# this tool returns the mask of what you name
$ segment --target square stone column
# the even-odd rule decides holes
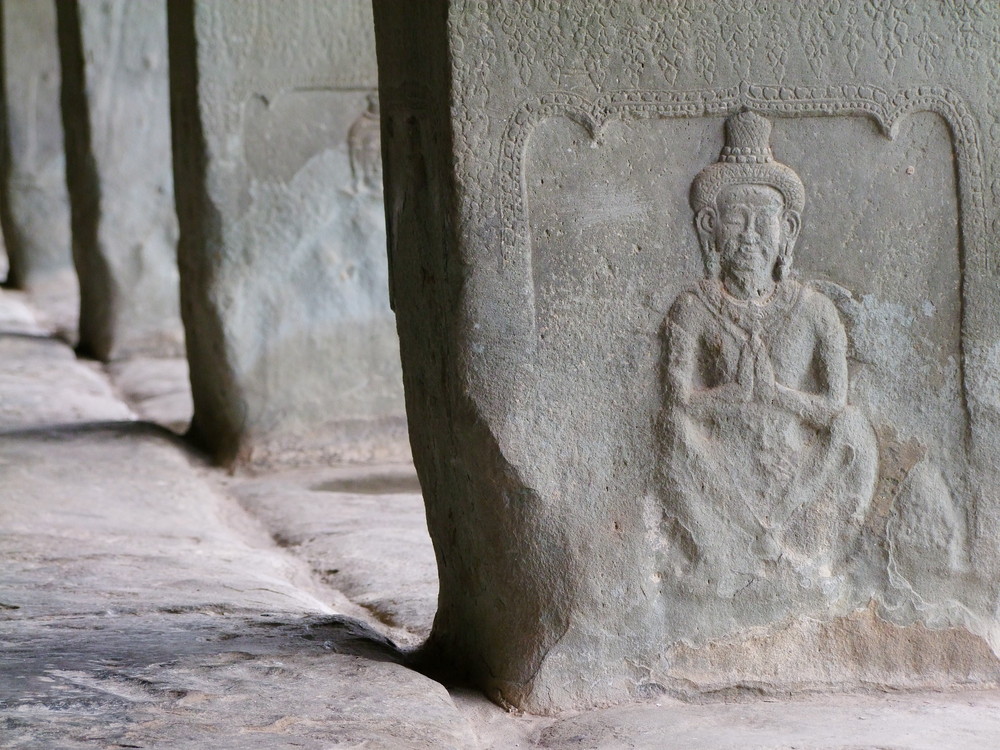
[[[373,31],[370,5],[362,0],[205,0],[168,2],[176,198],[181,231],[180,256],[182,304],[195,405],[193,435],[225,461],[259,462],[394,459],[408,457],[395,323],[388,302]]]
[[[377,0],[376,13],[390,257],[413,447],[440,569],[440,607],[426,655],[466,672],[499,701],[542,712],[662,695],[701,697],[736,692],[983,686],[997,683],[1000,494],[995,457],[1000,446],[1000,121],[1000,8],[994,4],[657,2]]]
[[[57,3],[62,69],[62,111],[66,135],[68,184],[71,198],[74,255],[81,295],[79,350],[106,361],[134,355],[177,356],[183,353],[183,330],[180,319],[176,246],[177,230],[173,193],[167,57],[166,6],[165,0],[61,0]]]
[[[69,275],[71,264],[69,207],[66,188],[63,134],[60,112],[60,69],[55,6],[51,0],[5,0],[0,6],[2,21],[2,96],[0,110],[4,130],[0,143],[0,217],[10,266],[7,283],[16,287],[32,286],[51,278],[53,274]]]

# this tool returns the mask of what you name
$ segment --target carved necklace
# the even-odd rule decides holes
[[[746,339],[766,327],[768,333],[772,335],[782,328],[796,308],[802,293],[802,285],[788,281],[777,282],[771,294],[765,299],[759,302],[750,300],[741,301],[726,292],[721,281],[717,279],[705,279],[699,286],[700,295],[708,308],[730,326],[735,326]]]

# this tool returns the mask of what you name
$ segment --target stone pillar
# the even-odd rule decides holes
[[[62,68],[62,109],[66,139],[67,174],[71,201],[74,257],[80,284],[79,350],[105,361],[136,355],[177,356],[183,353],[183,331],[180,319],[176,248],[177,226],[173,196],[167,57],[166,6],[164,0],[61,0],[57,2]]]
[[[66,192],[63,132],[59,109],[60,70],[55,7],[52,0],[5,0],[0,6],[2,21],[2,94],[0,114],[4,129],[0,144],[0,217],[9,259],[8,284],[17,287],[33,286],[50,279],[57,273],[64,277],[71,268],[68,197]]]
[[[886,3],[521,2],[517,0],[380,0],[375,3],[390,257],[413,449],[440,569],[440,605],[426,657],[452,661],[500,701],[542,712],[645,697],[751,690],[953,687],[997,682],[1000,499],[994,458],[1000,445],[1000,80],[1000,10],[982,4]]]
[[[225,461],[264,462],[389,459],[408,457],[395,325],[388,302],[373,32],[370,5],[362,0],[299,0],[277,3],[266,0],[172,0],[168,3],[172,98],[182,300],[195,405],[192,434]]]

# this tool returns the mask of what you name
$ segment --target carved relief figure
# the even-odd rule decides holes
[[[806,191],[794,170],[774,160],[769,144],[771,122],[753,112],[741,112],[726,120],[726,143],[717,162],[700,171],[692,184],[690,200],[707,276],[676,298],[665,324],[664,411],[666,512],[685,538],[684,548],[718,595],[729,596],[772,574],[777,566],[812,581],[829,578],[847,555],[871,503],[878,473],[878,446],[869,420],[848,403],[847,336],[834,304],[816,288],[789,277]]]
[[[380,133],[380,115],[378,91],[371,91],[367,97],[367,108],[353,123],[348,134],[348,144],[354,191],[382,193],[382,177]]]

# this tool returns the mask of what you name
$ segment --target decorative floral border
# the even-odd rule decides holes
[[[912,87],[891,94],[876,86],[860,85],[805,87],[770,86],[745,83],[735,87],[681,92],[647,91],[623,91],[608,93],[592,101],[571,92],[553,92],[525,102],[509,119],[499,160],[501,239],[501,273],[528,274],[519,286],[524,290],[528,316],[534,325],[535,303],[529,232],[526,217],[527,187],[524,160],[527,141],[533,129],[544,119],[563,116],[579,124],[595,139],[608,121],[629,118],[671,118],[717,116],[722,117],[746,107],[768,116],[862,115],[872,117],[887,138],[894,138],[903,117],[918,112],[932,112],[942,116],[950,130],[957,164],[960,242],[959,265],[963,300],[967,291],[967,269],[970,258],[987,274],[995,267],[987,250],[984,163],[978,125],[962,98],[948,88],[937,86]],[[966,362],[966,308],[963,304],[960,368],[963,402],[968,413],[968,388]]]
[[[869,115],[888,138],[895,138],[900,120],[915,112],[935,112],[944,118],[951,132],[958,168],[961,244],[960,267],[964,276],[967,257],[980,258],[985,269],[993,268],[985,246],[985,225],[986,217],[982,152],[977,124],[961,97],[945,87],[915,87],[892,94],[873,86],[778,87],[745,83],[737,87],[684,92],[640,91],[611,92],[593,101],[569,92],[553,92],[525,102],[509,119],[500,156],[500,214],[502,225],[502,256],[505,265],[530,247],[526,217],[527,186],[524,171],[524,155],[529,134],[543,119],[562,116],[579,123],[594,139],[609,120],[631,118],[664,118],[725,116],[746,106],[768,116]]]

